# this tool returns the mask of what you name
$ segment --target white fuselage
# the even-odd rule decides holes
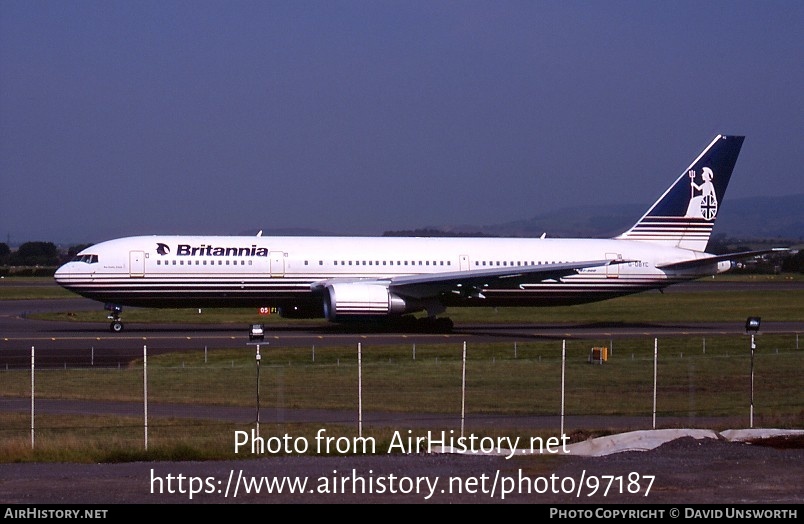
[[[324,317],[332,321],[399,316],[425,310],[431,320],[449,307],[482,306],[545,306],[587,303],[663,287],[723,271],[731,267],[731,255],[709,255],[705,251],[744,137],[717,135],[631,228],[612,239],[394,237],[139,236],[106,241],[90,247],[56,271],[56,281],[65,288],[110,305],[113,330],[120,331],[119,306],[176,307],[276,307],[284,317]],[[755,255],[755,251],[732,254],[739,257]]]
[[[363,280],[382,283],[401,276],[480,271],[495,268],[512,268],[592,260],[614,259],[626,262],[581,269],[575,274],[558,279],[544,279],[536,276],[515,286],[496,285],[484,288],[481,298],[443,292],[437,299],[444,306],[537,306],[585,303],[656,288],[717,273],[729,265],[716,263],[691,270],[665,271],[656,266],[708,256],[702,253],[643,242],[609,239],[452,238],[432,237],[258,237],[236,236],[137,236],[102,242],[86,249],[56,272],[57,283],[83,296],[112,304],[154,307],[295,307],[318,309],[322,299],[313,284],[329,280],[347,282]]]

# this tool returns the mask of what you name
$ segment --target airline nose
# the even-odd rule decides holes
[[[70,270],[69,268],[70,262],[59,267],[54,273],[54,277],[57,283],[61,283],[68,279],[70,275]]]

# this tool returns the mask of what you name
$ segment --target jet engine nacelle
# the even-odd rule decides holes
[[[324,298],[324,316],[331,321],[341,321],[350,318],[372,316],[385,316],[400,315],[412,311],[404,299],[390,292],[388,288],[382,284],[354,282],[356,283],[334,283],[326,286]]]

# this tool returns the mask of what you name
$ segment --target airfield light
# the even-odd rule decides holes
[[[750,365],[750,428],[753,428],[754,395],[754,354],[756,349],[755,338],[755,334],[759,331],[761,318],[759,317],[748,317],[746,320],[745,328],[747,332],[751,333],[751,343],[750,350],[751,354]]]
[[[259,438],[260,422],[260,363],[261,359],[260,350],[260,345],[258,342],[256,345],[256,413],[256,433]]]
[[[260,364],[261,360],[260,345],[267,345],[264,341],[264,328],[263,324],[251,324],[249,331],[249,341],[246,345],[252,345],[256,346],[255,360],[256,364],[256,434],[259,438],[260,428]]]

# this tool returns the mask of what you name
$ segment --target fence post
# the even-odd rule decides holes
[[[656,416],[657,394],[657,368],[658,346],[658,338],[654,338],[654,376],[653,399],[653,429],[656,430]]]
[[[35,405],[34,401],[35,395],[35,348],[33,345],[31,348],[31,449],[34,449],[35,441]]]
[[[565,398],[565,374],[566,352],[566,342],[565,338],[562,342],[562,357],[561,380],[561,403],[560,426],[560,433],[563,438],[564,432],[564,412],[565,406],[564,402]]]
[[[461,436],[463,439],[464,433],[465,409],[465,398],[466,376],[466,341],[463,342],[462,365],[462,388],[461,411]]]
[[[147,347],[145,344],[143,347],[143,370],[144,412],[144,447],[147,452],[148,446],[148,405],[147,382]]]

